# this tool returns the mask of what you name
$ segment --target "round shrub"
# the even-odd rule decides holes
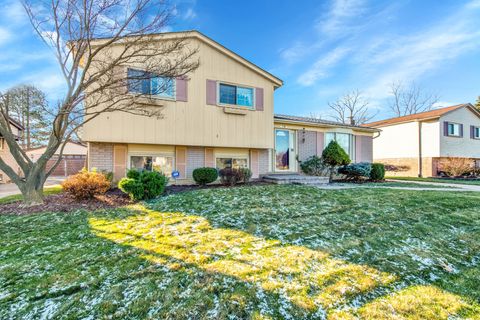
[[[143,171],[140,175],[140,180],[143,186],[144,190],[144,195],[143,199],[152,199],[157,197],[162,194],[165,190],[166,186],[168,183],[168,178],[163,174],[159,172],[153,171]]]
[[[162,194],[165,190],[166,186],[168,183],[168,178],[164,174],[154,171],[139,171],[132,169],[127,172],[127,177],[120,180],[118,186],[121,190],[129,195],[132,200],[137,200],[152,199]]]
[[[144,189],[142,184],[140,181],[130,178],[123,178],[119,181],[118,185],[119,189],[124,192],[128,194],[131,200],[138,201],[143,199],[144,195]]]
[[[62,183],[62,187],[64,191],[70,194],[74,197],[78,199],[91,199],[96,195],[105,194],[110,188],[110,183],[107,179],[104,174],[99,173],[95,171],[87,171],[85,169],[74,175],[70,176]]]
[[[209,183],[211,183],[217,180],[218,176],[218,172],[216,168],[205,167],[203,168],[198,168],[193,170],[193,178],[196,183],[201,185],[205,185]]]
[[[381,163],[372,163],[371,167],[370,178],[371,180],[376,181],[380,181],[384,180],[385,176],[385,165]]]

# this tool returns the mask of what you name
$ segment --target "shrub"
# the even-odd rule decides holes
[[[445,172],[448,176],[458,177],[472,172],[474,167],[474,161],[468,158],[452,157],[448,157],[440,160],[439,165],[439,171]]]
[[[91,199],[96,195],[105,194],[110,188],[110,183],[104,175],[95,171],[96,170],[88,171],[85,169],[76,174],[69,177],[62,183],[62,187],[64,191],[70,194],[77,199]]]
[[[131,200],[137,201],[143,199],[144,195],[144,189],[142,183],[138,180],[137,180],[130,178],[123,178],[119,181],[118,185],[119,189],[124,192],[128,194]]]
[[[250,180],[252,176],[252,171],[248,168],[241,168],[237,170],[239,170],[240,177],[239,177],[241,182],[242,180],[244,183],[248,183]]]
[[[222,184],[232,186],[241,181],[242,176],[241,175],[240,170],[231,168],[225,168],[220,170],[219,169],[219,173],[220,179]]]
[[[345,175],[346,175],[347,180],[353,180],[357,181],[363,178],[369,178],[370,176],[371,171],[372,167],[370,163],[364,162],[360,162],[362,163],[354,163],[343,166],[338,169],[338,173]]]
[[[105,177],[110,184],[110,188],[111,188],[115,185],[113,183],[113,179],[114,177],[113,172],[105,170],[102,170],[101,172]]]
[[[196,183],[201,185],[205,185],[212,182],[216,181],[218,177],[218,173],[217,169],[213,168],[206,167],[204,168],[198,168],[193,170],[193,178]]]
[[[157,197],[163,193],[168,183],[168,178],[164,174],[154,171],[139,171],[132,169],[127,172],[127,177],[120,180],[118,185],[121,190],[129,195],[131,199],[136,201],[140,200],[151,199]]]
[[[385,165],[381,163],[372,163],[371,167],[370,178],[371,180],[376,181],[380,181],[384,180],[385,176]]]
[[[326,173],[326,166],[323,162],[321,158],[315,155],[308,158],[300,164],[301,169],[305,174],[315,176],[324,176]]]
[[[333,140],[328,145],[323,151],[322,155],[322,159],[323,163],[324,163],[330,167],[330,182],[332,181],[335,167],[349,164],[351,160],[348,155],[343,149],[337,142]]]

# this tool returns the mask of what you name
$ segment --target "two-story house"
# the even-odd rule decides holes
[[[476,161],[480,160],[480,113],[470,103],[441,108],[420,113],[373,122],[365,125],[382,130],[380,135],[373,140],[373,155],[374,161],[389,165],[397,170],[388,173],[389,175],[408,176],[436,176],[441,158],[452,157],[468,158]]]
[[[202,34],[196,31],[181,32],[198,50],[201,65],[185,79],[170,79],[173,87],[155,98],[161,101],[162,117],[148,117],[119,112],[105,113],[84,125],[83,139],[88,143],[88,167],[113,172],[116,180],[124,176],[127,169],[132,168],[161,171],[168,175],[175,171],[179,172],[178,182],[191,180],[193,169],[200,167],[249,167],[255,179],[266,173],[281,172],[299,172],[298,162],[314,154],[320,154],[329,141],[336,139],[356,161],[372,161],[372,135],[379,130],[306,118],[286,116],[274,116],[274,91],[283,85],[282,80]],[[167,41],[174,32],[155,35],[152,41]],[[139,66],[131,67],[127,66],[124,74],[142,72]],[[133,85],[129,90],[137,90]]]
[[[0,158],[8,165],[16,171],[19,172],[20,168],[17,163],[10,151],[9,147],[4,138],[0,134]],[[22,134],[24,129],[22,125],[13,119],[9,119],[10,123],[10,128],[14,136],[20,138]],[[0,170],[0,183],[5,183],[11,181],[8,177],[4,172]]]

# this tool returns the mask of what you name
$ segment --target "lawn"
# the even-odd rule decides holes
[[[431,188],[438,189],[451,188],[453,187],[439,185],[429,184],[431,185],[420,184],[413,182],[400,182],[390,181],[386,181],[384,182],[366,182],[358,184],[348,183],[343,182],[335,183],[336,184],[347,186],[363,187],[374,188],[380,187],[380,188],[384,187],[407,188]]]
[[[23,216],[0,215],[0,319],[8,318],[217,319],[480,319],[480,212],[478,208],[480,194],[468,192],[417,191],[364,188],[332,191],[303,186],[266,186],[207,189],[174,194],[149,202],[128,207],[91,212],[80,210],[66,214],[46,213]]]
[[[480,185],[480,180],[455,179],[445,179],[437,178],[405,177],[386,177],[386,179],[398,180],[409,181],[429,182],[442,183],[459,184],[476,185]]]

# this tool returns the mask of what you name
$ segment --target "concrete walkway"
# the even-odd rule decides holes
[[[447,191],[469,191],[480,192],[480,185],[457,184],[451,183],[447,183],[425,182],[419,181],[411,180],[413,181],[403,180],[387,179],[385,180],[390,182],[411,183],[415,183],[420,185],[424,185],[427,187],[417,188],[409,188],[415,190],[426,190]],[[428,188],[428,185],[432,186],[432,185],[445,187],[443,188]],[[398,188],[396,187],[390,187],[393,188]],[[408,189],[406,188],[400,188],[403,189]]]
[[[6,184],[0,184],[0,198],[6,197],[11,195],[20,194],[20,191],[17,186],[13,183],[8,183]],[[49,177],[45,183],[45,186],[51,186],[60,184],[66,178],[62,177]]]

